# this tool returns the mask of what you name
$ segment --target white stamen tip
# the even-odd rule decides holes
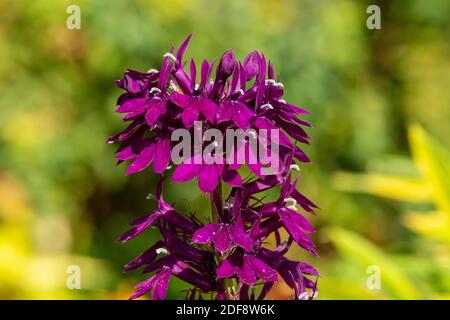
[[[228,202],[224,204],[224,209],[229,209],[233,208],[233,203],[228,203]]]
[[[195,84],[194,89],[197,90],[199,89],[199,84]]]
[[[310,298],[310,294],[308,292],[305,292],[301,293],[298,297],[299,300],[306,300]]]
[[[283,99],[282,99],[277,100],[281,103],[286,104],[286,101]]]
[[[298,165],[297,164],[294,164],[290,165],[290,170],[297,171],[301,170],[300,169]]]
[[[173,167],[170,165],[168,166],[167,166],[166,170],[169,170]]]
[[[271,104],[267,103],[268,104],[261,105],[261,109],[267,109],[265,108],[269,109],[273,109],[273,106]]]
[[[282,201],[285,203],[290,205],[288,206],[295,206],[297,205],[297,201],[293,198],[290,197],[286,198]]]
[[[272,84],[273,86],[276,82],[272,79],[269,79],[265,80],[265,82],[266,86],[268,84]]]
[[[161,90],[160,89],[156,87],[152,87],[150,90],[150,93],[156,92],[161,93]]]
[[[169,52],[163,55],[164,59],[165,58],[169,57],[173,62],[176,62],[177,61],[176,57],[171,53]]]
[[[241,95],[245,94],[243,93],[245,92],[241,89],[237,90],[236,93],[239,93]]]
[[[152,194],[150,194],[152,193],[148,194],[146,198],[148,200],[152,200],[157,198]]]
[[[284,88],[284,85],[280,82],[276,83],[273,85],[279,87]]]
[[[167,249],[163,248],[158,248],[156,251],[157,254],[162,254],[160,253],[168,255],[169,253]]]
[[[148,73],[156,73],[160,72],[156,69],[151,69],[146,72]]]
[[[291,206],[287,206],[287,208],[292,210],[297,211],[297,207],[294,205],[289,205]]]

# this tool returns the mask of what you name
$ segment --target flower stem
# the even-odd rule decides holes
[[[211,194],[210,200],[210,204],[211,210],[210,215],[211,213],[211,219],[212,223],[218,223],[219,221],[219,212],[214,202],[214,195],[212,195]],[[214,191],[214,194],[216,194],[219,198],[221,207],[223,206],[222,199],[223,199],[222,192],[222,184],[220,180],[219,179],[219,183],[217,187]]]

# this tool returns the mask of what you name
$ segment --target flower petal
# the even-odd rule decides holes
[[[238,272],[239,268],[230,263],[231,262],[227,259],[226,259],[222,261],[222,262],[218,267],[216,270],[216,275],[218,279],[224,278],[228,278],[233,276]]]
[[[194,125],[194,122],[198,120],[200,111],[197,107],[196,105],[190,105],[190,106],[184,109],[181,116],[182,120],[184,126],[189,129],[190,128]]]
[[[250,237],[245,231],[244,227],[242,223],[242,218],[239,216],[237,221],[235,225],[232,225],[229,229],[229,234],[231,239],[233,243],[239,246],[248,251],[251,251],[253,248],[253,241]]]
[[[126,173],[127,175],[136,173],[143,170],[148,167],[153,160],[155,156],[155,144],[150,144],[130,165]]]
[[[217,112],[218,106],[212,101],[206,98],[202,98],[199,102],[201,105],[200,109],[203,115],[209,122],[213,124]]]
[[[147,110],[145,114],[145,118],[148,125],[151,127],[154,125],[160,115],[165,113],[166,111],[166,101],[159,98],[153,98],[149,103]]]
[[[199,164],[195,164],[193,158],[192,159],[191,157],[189,162],[180,164],[174,171],[172,177],[172,181],[178,183],[189,181],[191,180],[198,175],[203,165]]]
[[[245,256],[244,259],[244,264],[246,263],[250,265],[253,269],[259,278],[260,278],[266,282],[274,282],[278,280],[278,278],[277,274],[271,267],[261,260],[253,256]]]
[[[140,224],[136,225],[132,228],[121,235],[117,240],[117,241],[121,242],[125,242],[135,237],[147,229],[155,220],[163,215],[164,214],[160,211],[156,211],[156,212],[150,215],[143,221]]]
[[[155,173],[160,173],[164,172],[170,163],[171,159],[171,151],[170,140],[168,139],[160,139],[156,144],[153,169]]]
[[[194,234],[192,238],[192,242],[202,244],[210,242],[216,239],[220,226],[217,224],[209,224],[197,230]]]
[[[171,274],[171,270],[169,267],[165,266],[158,272],[157,276],[154,281],[152,291],[152,300],[163,300],[167,292],[168,284],[170,280]]]
[[[214,241],[214,246],[216,250],[223,254],[225,252],[230,248],[231,244],[231,240],[227,229],[226,226],[222,226],[218,232],[215,240]]]
[[[204,164],[201,169],[199,175],[198,180],[198,184],[200,188],[203,192],[210,192],[214,191],[218,184],[219,180],[219,176],[221,175],[223,168],[223,166],[216,164],[212,163],[214,164]]]

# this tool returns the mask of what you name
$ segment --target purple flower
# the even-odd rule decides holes
[[[125,266],[127,272],[140,268],[151,275],[135,287],[134,299],[148,293],[152,299],[165,299],[170,279],[174,276],[192,285],[185,297],[189,299],[201,299],[212,294],[217,299],[264,299],[275,282],[282,280],[291,288],[295,299],[313,298],[317,290],[318,273],[313,267],[303,262],[291,260],[284,257],[294,243],[313,254],[318,255],[309,236],[314,230],[304,213],[313,213],[317,206],[297,190],[298,178],[292,178],[300,168],[299,164],[310,161],[300,146],[310,142],[305,128],[311,125],[301,118],[308,111],[288,103],[284,98],[285,87],[275,75],[273,65],[263,54],[253,51],[240,62],[231,49],[223,54],[213,75],[214,63],[203,60],[199,69],[193,58],[187,63],[183,61],[191,35],[176,50],[172,49],[165,54],[160,69],[143,72],[127,70],[116,85],[124,91],[118,99],[116,112],[122,115],[122,120],[128,124],[123,131],[110,137],[106,142],[119,144],[115,157],[119,163],[128,162],[127,175],[140,172],[150,167],[160,177],[155,196],[157,209],[130,222],[131,227],[117,239],[122,242],[130,240],[152,227],[158,228],[162,238]],[[226,134],[230,129],[245,132],[268,132],[265,136],[256,134],[257,150],[248,139],[240,145],[227,149],[209,151],[207,155],[216,161],[204,161],[201,149],[209,146],[206,138],[201,136],[200,145],[192,145],[187,154],[183,151],[183,162],[172,160],[171,154],[175,147],[172,136],[179,129],[197,138],[196,122],[200,123],[202,128],[213,129],[222,136],[213,142],[226,145],[230,141]],[[169,176],[174,184],[197,179],[199,189],[209,195],[211,204],[211,220],[202,222],[193,214],[185,214],[163,199],[164,180]],[[277,158],[277,167],[267,163],[260,153]],[[280,194],[276,200],[267,201],[267,192]],[[276,248],[271,248],[266,241],[269,236],[274,236]],[[282,228],[287,231],[288,239],[283,241],[279,233]],[[250,169],[249,175],[241,177],[243,165]],[[262,286],[256,298],[254,288],[258,285]],[[245,159],[243,164],[235,159]]]
[[[237,274],[240,282],[250,286],[255,285],[257,278],[260,278],[264,282],[272,283],[278,280],[277,272],[264,262],[256,257],[249,255],[245,255],[241,256],[235,256],[224,260],[216,270],[218,279],[232,277]]]
[[[163,300],[166,294],[169,282],[171,275],[171,268],[164,266],[161,270],[151,277],[135,286],[136,292],[129,299],[135,299],[150,291],[151,293],[151,298],[154,300]]]
[[[230,249],[231,245],[239,246],[247,251],[251,251],[254,243],[252,238],[245,231],[241,217],[240,216],[235,224],[227,224],[221,223],[213,224],[209,224],[197,230],[194,234],[192,239],[194,243],[204,244],[210,242],[214,243],[215,249],[222,254]]]

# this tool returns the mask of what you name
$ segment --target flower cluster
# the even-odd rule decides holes
[[[274,284],[282,278],[294,291],[294,299],[312,298],[316,290],[317,271],[310,265],[288,259],[284,256],[294,242],[313,254],[317,254],[309,235],[314,230],[302,213],[312,213],[316,206],[297,190],[299,164],[310,161],[298,144],[308,143],[309,137],[302,127],[310,125],[298,116],[308,112],[283,100],[284,86],[275,76],[272,64],[260,53],[253,51],[241,62],[237,61],[232,50],[225,52],[212,76],[214,62],[203,61],[199,69],[192,58],[187,69],[183,57],[191,37],[190,35],[176,51],[172,50],[165,55],[160,70],[150,70],[145,73],[127,70],[117,85],[126,92],[119,97],[117,112],[123,114],[123,120],[130,122],[126,129],[108,139],[108,143],[120,143],[115,156],[119,162],[130,161],[126,174],[137,173],[152,165],[153,172],[160,175],[155,196],[157,211],[130,222],[132,228],[119,237],[119,241],[128,241],[152,226],[157,226],[163,238],[124,267],[126,272],[142,267],[144,273],[153,273],[151,277],[137,285],[132,300],[149,292],[152,299],[164,299],[171,277],[175,276],[193,285],[186,298],[199,299],[211,294],[217,299],[263,299]],[[189,130],[195,138],[197,122],[207,129],[215,129],[222,133],[232,129],[277,132],[264,140],[271,143],[266,151],[277,157],[279,165],[267,171],[268,163],[259,160],[247,140],[230,154],[211,149],[210,154],[216,160],[212,162],[192,161],[201,156],[197,149],[183,155],[186,161],[179,163],[173,161],[172,152],[175,146],[172,136],[177,129]],[[193,215],[183,214],[163,199],[163,190],[166,179],[178,184],[187,181],[197,178],[199,188],[211,197],[211,221],[205,224]],[[250,173],[244,178],[245,167],[228,159],[242,154]],[[265,193],[270,189],[279,190],[279,198],[266,202]],[[222,182],[228,185],[229,193],[223,194]],[[266,239],[273,235],[272,246]],[[201,144],[209,142],[200,137]]]

